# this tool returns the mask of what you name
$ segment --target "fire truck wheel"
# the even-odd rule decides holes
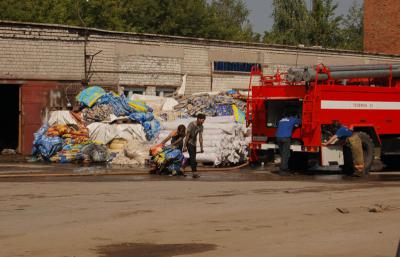
[[[363,132],[358,132],[358,134],[361,140],[363,150],[364,168],[363,173],[361,174],[366,175],[370,172],[374,158],[374,146],[373,142],[371,138],[367,133]],[[343,150],[344,150],[344,159],[345,163],[344,168],[346,172],[350,175],[351,175],[355,172],[353,164],[353,160],[352,153],[350,147],[346,146],[345,146]]]

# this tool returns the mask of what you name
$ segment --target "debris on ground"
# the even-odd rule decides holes
[[[349,214],[350,212],[348,209],[344,208],[336,208],[336,210],[343,214]]]
[[[15,155],[17,154],[15,149],[4,149],[1,151],[1,155]]]
[[[380,213],[386,211],[392,211],[390,210],[400,209],[389,205],[377,204],[373,205],[375,206],[369,207],[368,206],[368,211],[374,213]]]

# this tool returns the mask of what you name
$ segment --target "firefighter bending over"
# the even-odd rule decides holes
[[[279,174],[282,175],[289,171],[288,162],[289,162],[291,141],[292,134],[294,127],[297,127],[301,125],[301,121],[293,114],[286,114],[278,123],[278,128],[276,132],[277,144],[278,142],[281,159],[280,171]]]
[[[356,175],[362,175],[364,168],[364,162],[362,144],[361,140],[357,133],[354,132],[348,128],[342,125],[338,121],[334,121],[332,125],[334,131],[336,131],[334,135],[327,141],[321,144],[325,146],[336,143],[339,139],[340,140],[349,146],[351,150],[354,168]]]

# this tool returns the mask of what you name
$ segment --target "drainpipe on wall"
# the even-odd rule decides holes
[[[211,61],[210,66],[211,79],[210,92],[214,91],[213,90],[213,61],[212,63]]]

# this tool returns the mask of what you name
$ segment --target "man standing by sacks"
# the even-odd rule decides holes
[[[196,120],[191,122],[188,126],[187,129],[187,134],[185,140],[184,147],[183,151],[185,152],[187,150],[189,154],[189,161],[191,168],[193,175],[192,173],[193,178],[197,178],[200,176],[196,173],[197,171],[197,163],[196,159],[197,143],[197,135],[199,135],[200,151],[202,153],[204,152],[203,147],[203,124],[206,118],[207,117],[203,114],[198,114]]]

